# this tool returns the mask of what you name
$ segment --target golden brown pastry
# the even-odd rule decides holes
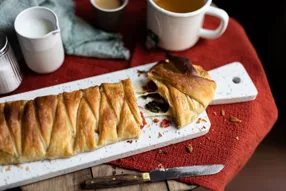
[[[150,70],[148,73],[148,77],[155,83],[158,89],[157,91],[168,103],[171,109],[172,116],[173,116],[179,128],[183,127],[190,123],[197,118],[200,113],[205,110],[208,105],[212,100],[214,96],[216,88],[216,83],[211,79],[209,75],[202,67],[195,65],[191,64],[188,59],[174,56],[167,54],[168,61],[161,61],[152,68]]]
[[[82,152],[91,151],[98,148],[121,140],[138,138],[140,134],[140,126],[142,122],[130,79],[126,79],[118,83],[105,83],[101,85],[82,90],[71,92],[66,92],[58,95],[54,95],[39,97],[34,100],[26,101],[17,101],[0,104],[0,164],[14,164],[34,161],[48,159],[62,158],[72,156]]]

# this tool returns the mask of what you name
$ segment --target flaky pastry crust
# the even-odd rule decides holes
[[[143,122],[137,105],[130,78],[117,83],[105,83],[100,86],[91,87],[87,89],[62,93],[58,95],[52,95],[41,97],[28,101],[15,101],[0,104],[0,164],[15,164],[34,161],[69,157],[84,152],[90,151],[121,140],[138,138],[140,134],[140,126]]]
[[[195,120],[201,112],[205,110],[208,105],[212,100],[214,96],[216,88],[216,84],[210,77],[207,71],[205,71],[202,67],[197,65],[193,65],[189,69],[185,68],[185,69],[179,68],[170,60],[168,61],[161,61],[153,67],[152,67],[148,73],[149,79],[153,81],[157,85],[158,89],[158,93],[166,100],[171,108],[172,115],[174,118],[179,128],[183,127]]]

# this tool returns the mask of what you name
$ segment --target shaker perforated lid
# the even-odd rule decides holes
[[[0,56],[1,56],[6,53],[7,50],[8,40],[6,36],[5,34],[4,36],[4,34],[0,32]]]

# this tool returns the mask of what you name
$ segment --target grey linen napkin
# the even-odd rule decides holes
[[[14,21],[17,15],[23,10],[30,7],[37,6],[41,6],[49,8],[54,11],[57,15],[59,19],[60,28],[63,42],[66,54],[73,55],[81,56],[102,58],[125,59],[129,59],[130,55],[129,51],[125,48],[121,39],[121,35],[117,34],[108,33],[93,27],[74,14],[74,2],[71,0],[0,0],[0,32],[4,32],[14,40],[15,40]]]

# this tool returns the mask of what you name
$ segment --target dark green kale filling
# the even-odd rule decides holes
[[[169,104],[158,94],[152,94],[147,96],[150,97],[155,98],[155,100],[149,102],[145,105],[145,109],[146,109],[154,113],[163,113],[167,112],[169,108]]]

